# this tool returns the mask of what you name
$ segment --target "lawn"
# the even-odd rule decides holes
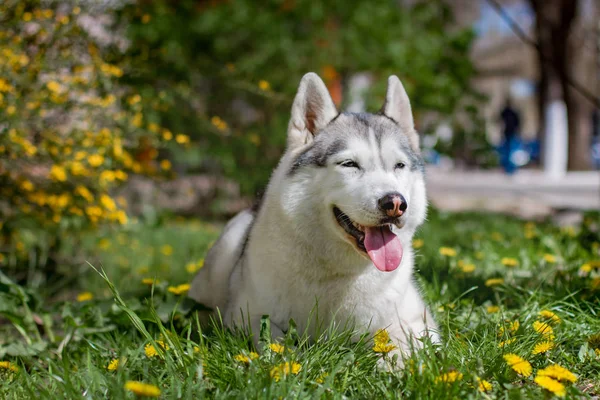
[[[269,343],[268,319],[264,321],[259,349],[255,349],[244,333],[227,331],[216,327],[201,330],[185,293],[195,271],[202,267],[204,255],[219,232],[220,226],[196,221],[173,220],[163,224],[138,223],[65,242],[64,257],[76,263],[61,266],[64,279],[47,286],[26,277],[21,287],[0,272],[0,399],[49,398],[134,398],[136,392],[168,398],[431,398],[515,398],[536,399],[560,395],[572,398],[600,396],[600,239],[598,235],[598,215],[588,215],[581,227],[562,229],[547,223],[534,223],[491,214],[449,214],[433,211],[416,239],[418,278],[442,332],[442,344],[429,345],[404,360],[405,368],[388,370],[376,367],[383,356],[389,364],[398,361],[373,350],[373,338],[364,334],[359,342],[351,342],[352,331],[329,329],[310,341],[291,328],[284,343]],[[3,255],[4,264],[20,254],[18,250]],[[146,387],[128,380],[153,385]]]

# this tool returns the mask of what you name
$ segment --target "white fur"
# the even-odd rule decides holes
[[[274,172],[258,215],[252,220],[251,214],[244,212],[231,221],[223,236],[211,251],[206,264],[194,280],[190,296],[222,313],[224,324],[250,323],[256,339],[262,314],[269,315],[275,336],[281,335],[292,317],[301,331],[307,329],[309,334],[314,335],[317,327],[316,314],[325,326],[332,322],[342,325],[348,322],[374,333],[379,329],[387,329],[394,341],[403,349],[420,344],[413,339],[428,334],[437,342],[436,326],[413,281],[414,254],[411,240],[416,229],[424,221],[427,205],[423,176],[421,171],[397,170],[393,167],[400,161],[408,161],[406,155],[392,143],[382,142],[382,154],[378,155],[372,140],[366,143],[358,138],[349,140],[345,150],[335,155],[325,167],[303,169],[294,174],[288,174],[295,157],[307,147],[315,136],[337,114],[321,80],[314,74],[308,74],[302,81],[293,109],[288,136],[288,148]],[[336,205],[355,221],[363,225],[377,225],[377,199],[391,191],[401,192],[409,205],[401,229],[394,229],[403,246],[404,254],[400,266],[392,272],[381,272],[348,242],[332,213],[332,205]],[[400,112],[390,109],[398,98],[388,92],[388,99],[383,112],[390,112],[401,126],[409,123],[412,135],[412,116],[406,116],[406,104],[402,101]],[[349,158],[358,161],[366,170],[362,174],[335,164]],[[320,110],[316,116],[306,112],[306,101],[312,101]],[[243,235],[252,222],[249,240],[240,259]],[[397,97],[399,80],[390,79],[391,88]],[[305,126],[317,126],[313,131],[307,130]]]

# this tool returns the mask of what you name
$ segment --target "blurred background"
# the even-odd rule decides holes
[[[170,225],[141,252],[139,239],[166,221],[190,221],[213,237],[221,222],[249,204],[264,187],[284,148],[290,106],[301,76],[311,70],[322,76],[340,110],[376,112],[382,104],[388,75],[398,74],[409,93],[428,166],[427,179],[432,205],[441,210],[494,210],[541,218],[562,210],[570,210],[599,209],[600,199],[600,5],[594,0],[449,0],[361,2],[314,0],[231,1],[221,0],[3,0],[0,13],[0,267],[20,282],[45,282],[94,260],[93,247],[108,251],[115,245],[133,249],[115,261],[125,269],[135,265],[142,276],[153,262],[156,268],[169,269],[168,261],[152,261],[154,256],[169,257],[174,247],[160,244],[180,229]],[[193,253],[184,255],[186,260],[201,259],[209,239]],[[185,265],[190,274],[202,266],[200,261]],[[194,229],[186,240],[194,242]]]

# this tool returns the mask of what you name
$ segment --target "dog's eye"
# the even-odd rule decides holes
[[[405,168],[406,165],[404,164],[406,163],[400,162],[395,165],[395,169],[401,169]]]
[[[347,160],[340,163],[339,164],[340,166],[350,168],[360,168],[358,164],[354,161],[350,160]]]

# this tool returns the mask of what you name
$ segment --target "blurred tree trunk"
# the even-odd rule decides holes
[[[545,110],[547,105],[554,100],[562,99],[565,103],[568,116],[568,170],[590,169],[589,147],[591,131],[590,120],[591,106],[586,99],[569,84],[569,77],[573,76],[577,55],[573,48],[571,34],[577,15],[579,0],[528,0],[536,15],[536,24],[535,29],[538,45],[538,60],[540,69],[538,110],[540,114],[541,132],[545,132]]]

